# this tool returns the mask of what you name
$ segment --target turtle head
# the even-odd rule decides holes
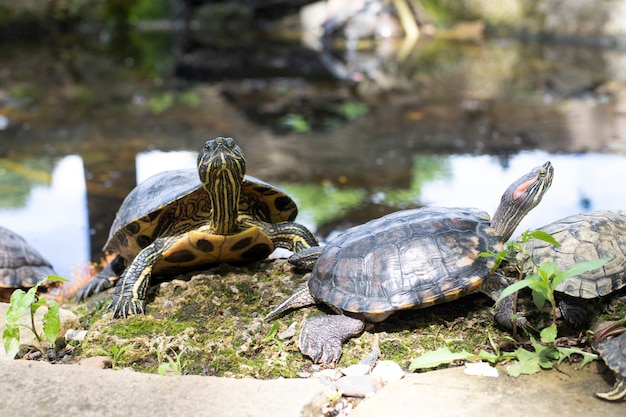
[[[491,226],[497,229],[504,242],[508,240],[521,221],[528,212],[538,205],[546,191],[550,188],[554,174],[554,168],[549,161],[544,164],[535,168],[511,184],[504,193],[499,206],[491,221]]]
[[[208,194],[212,207],[212,216],[211,221],[215,234],[231,234],[237,231],[236,226],[241,188],[245,175],[246,165],[242,150],[232,138],[219,137],[212,140],[207,141],[198,156],[197,164],[200,181]]]

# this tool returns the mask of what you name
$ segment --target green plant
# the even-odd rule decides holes
[[[264,340],[266,342],[274,341],[277,345],[280,353],[281,351],[281,354],[284,350],[283,343],[278,336],[278,331],[280,324],[280,323],[277,319],[273,324],[268,333],[265,337]]]
[[[188,365],[188,360],[182,360],[185,351],[184,349],[179,352],[177,352],[170,348],[170,350],[174,356],[174,358],[166,353],[164,356],[167,361],[163,361],[163,354],[161,349],[157,348],[156,350],[157,358],[159,365],[156,372],[160,375],[183,375],[185,370]]]
[[[105,355],[109,358],[111,362],[111,366],[113,370],[117,370],[122,369],[119,365],[120,360],[122,356],[127,349],[127,346],[122,346],[112,345],[109,350],[101,348],[97,351]]]
[[[540,230],[530,231],[526,230],[522,235],[521,242],[514,241],[508,242],[500,253],[486,252],[479,254],[479,256],[495,256],[494,273],[504,260],[517,269],[519,280],[505,288],[496,300],[496,304],[525,288],[531,289],[533,302],[539,310],[543,309],[546,301],[550,302],[552,323],[556,328],[557,308],[557,301],[555,297],[555,290],[562,281],[566,279],[600,267],[607,263],[611,259],[605,258],[592,260],[578,263],[563,272],[554,261],[538,264],[527,249],[527,242],[531,239],[536,239],[544,241],[556,247],[562,246],[549,234]],[[532,263],[529,267],[528,262]]]
[[[494,364],[502,361],[506,359],[516,359],[516,354],[508,352],[501,352],[498,346],[494,342],[489,333],[488,338],[491,347],[494,353],[481,349],[477,354],[468,352],[464,350],[456,352],[451,351],[449,347],[445,346],[432,351],[427,351],[422,355],[412,360],[409,366],[409,370],[413,371],[415,370],[433,368],[443,364],[451,363],[455,361],[466,360],[484,360]]]
[[[49,281],[68,282],[68,280],[57,276],[47,276],[26,292],[21,289],[17,289],[12,293],[9,306],[5,315],[5,328],[2,337],[6,354],[9,358],[14,358],[19,351],[20,339],[20,326],[29,329],[34,335],[38,343],[37,349],[45,355],[45,349],[44,340],[37,330],[35,323],[35,313],[41,306],[48,305],[48,310],[43,317],[43,331],[45,338],[52,347],[55,343],[60,329],[59,306],[55,300],[47,300],[43,297],[38,297],[37,292],[40,285]],[[22,318],[28,311],[30,312],[30,323],[26,324],[22,322]]]

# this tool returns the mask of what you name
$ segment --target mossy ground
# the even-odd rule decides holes
[[[297,336],[282,340],[277,336],[296,321],[298,333],[307,317],[319,314],[333,314],[325,306],[315,306],[292,311],[278,318],[278,332],[271,332],[275,321],[264,322],[263,317],[306,279],[283,260],[267,260],[244,266],[220,266],[203,272],[181,276],[153,287],[150,293],[145,315],[123,319],[112,319],[106,308],[110,294],[101,294],[76,308],[89,332],[87,338],[75,352],[72,361],[88,356],[107,354],[114,359],[116,367],[131,367],[142,372],[156,372],[158,366],[166,361],[166,355],[183,365],[183,373],[235,377],[273,378],[280,377],[297,377],[299,372],[311,370],[312,362],[298,351]],[[369,328],[360,336],[345,343],[340,366],[357,362],[370,351],[377,338],[381,352],[381,359],[391,359],[407,369],[411,359],[427,351],[446,346],[453,350],[475,351],[492,348],[489,338],[497,345],[507,345],[511,334],[495,325],[491,313],[492,300],[481,294],[476,294],[459,300],[425,309],[400,311],[385,321]],[[616,319],[626,316],[626,296],[614,298],[601,319]]]

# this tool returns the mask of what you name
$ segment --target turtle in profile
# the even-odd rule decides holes
[[[423,208],[396,212],[344,231],[325,246],[306,250],[292,256],[289,261],[297,265],[309,266],[314,265],[308,281],[265,317],[266,321],[290,309],[324,302],[339,314],[313,317],[307,320],[300,335],[300,350],[316,362],[337,362],[341,355],[343,341],[362,333],[365,321],[380,322],[397,310],[422,308],[456,299],[481,290],[495,299],[508,283],[495,276],[489,278],[495,259],[488,257],[478,257],[479,252],[500,252],[524,216],[538,204],[550,186],[553,178],[553,166],[548,162],[524,175],[507,188],[493,219],[485,211],[469,208]],[[511,328],[512,303],[501,302],[496,309],[496,320]]]
[[[611,259],[601,267],[564,280],[556,287],[555,292],[560,299],[559,305],[563,317],[572,324],[579,326],[585,325],[588,320],[584,301],[603,298],[626,286],[626,211],[606,210],[572,215],[549,224],[538,229],[551,235],[561,246],[557,247],[545,241],[533,239],[526,242],[526,249],[536,263],[555,262],[559,269],[564,271],[581,262],[605,258]]]
[[[197,169],[169,171],[158,174],[139,184],[124,200],[113,224],[104,250],[117,254],[116,258],[97,276],[78,292],[79,301],[94,293],[116,285],[111,305],[114,317],[143,313],[147,289],[152,275],[169,275],[198,269],[219,263],[247,262],[266,258],[278,246],[294,252],[317,245],[317,240],[309,230],[293,221],[298,213],[295,202],[281,191],[269,184],[245,175],[245,161],[242,151],[232,138],[219,137],[206,142],[197,159]]]
[[[50,263],[37,251],[32,247],[18,234],[6,228],[0,226],[0,301],[8,301],[13,290],[18,289],[28,289],[33,287],[44,278],[50,275],[56,275]],[[48,289],[60,285],[55,281],[47,281],[39,287],[40,292],[44,292]]]

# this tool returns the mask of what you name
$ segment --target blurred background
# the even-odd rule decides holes
[[[404,0],[372,1],[249,0],[233,1],[173,0],[0,0],[0,224],[22,235],[50,261],[60,275],[76,279],[92,261],[98,263],[114,216],[125,195],[140,181],[161,170],[195,167],[197,153],[207,139],[225,135],[236,139],[246,154],[248,173],[279,186],[291,194],[301,207],[298,221],[310,227],[323,241],[345,228],[399,209],[431,205],[479,207],[493,213],[505,188],[519,176],[550,159],[555,167],[555,181],[541,204],[521,224],[518,233],[578,212],[605,209],[626,209],[626,27],[626,1],[560,0]]]

